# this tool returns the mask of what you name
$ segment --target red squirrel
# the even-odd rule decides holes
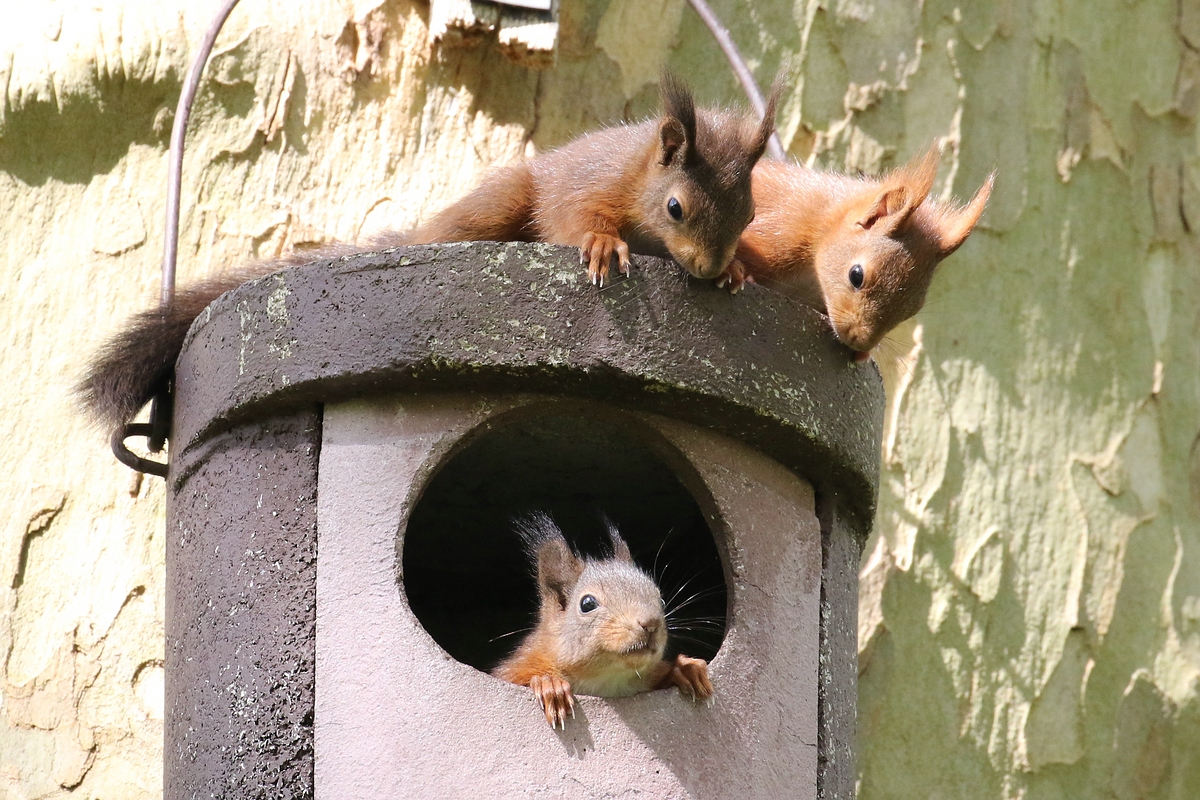
[[[663,114],[659,120],[602,129],[533,159],[494,171],[480,187],[412,231],[398,235],[394,244],[418,244],[455,241],[537,241],[578,246],[592,282],[603,287],[614,256],[622,274],[630,270],[630,252],[674,259],[696,278],[716,278],[731,261],[740,234],[755,214],[750,185],[752,169],[764,151],[774,127],[775,110],[782,84],[777,80],[761,120],[717,110],[696,110],[690,90],[668,73],[662,79]]]
[[[779,285],[804,303],[826,314],[837,337],[856,352],[856,360],[865,360],[886,334],[921,308],[938,264],[962,245],[978,221],[989,199],[995,175],[991,174],[966,206],[936,204],[929,197],[940,159],[936,148],[880,179],[858,178],[812,170],[794,163],[762,160],[753,171],[753,191],[757,214],[740,239],[735,258],[718,282],[736,292],[746,281]]]
[[[336,244],[257,264],[181,289],[165,312],[158,308],[139,313],[98,351],[76,391],[81,401],[103,425],[115,427],[129,421],[145,403],[169,383],[188,328],[201,311],[224,292],[281,268],[314,260],[406,245],[461,241],[538,241],[579,247],[590,281],[603,286],[615,257],[621,272],[628,273],[631,253],[673,258],[696,277],[715,278],[730,264],[740,234],[754,214],[750,177],[774,127],[774,111],[783,83],[777,81],[762,120],[725,111],[696,109],[689,88],[668,74],[662,79],[662,112],[658,120],[608,128],[584,135],[559,149],[492,172],[476,189],[412,231],[387,231],[356,245]]]
[[[705,660],[679,655],[667,660],[664,654],[668,633],[663,601],[655,581],[634,562],[628,546],[611,523],[607,526],[613,552],[611,558],[596,560],[578,557],[550,516],[536,513],[518,522],[518,529],[536,566],[539,601],[538,624],[514,652],[491,672],[494,676],[532,689],[550,726],[565,728],[567,716],[574,716],[574,693],[616,698],[673,686],[693,700],[707,700],[714,695]]]

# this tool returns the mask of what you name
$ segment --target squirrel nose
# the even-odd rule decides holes
[[[728,264],[728,260],[721,264],[719,257],[714,256],[711,260],[703,259],[697,259],[696,266],[697,277],[704,279],[716,278],[725,268]]]
[[[648,634],[653,634],[657,632],[661,625],[661,621],[657,619],[652,619],[648,620],[643,620],[639,622],[640,627]]]
[[[865,327],[857,322],[855,322],[843,328],[842,337],[846,344],[857,351],[866,352],[871,349],[868,343],[868,336]]]

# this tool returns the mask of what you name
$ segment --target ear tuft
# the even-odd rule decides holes
[[[771,136],[774,131],[778,105],[785,85],[786,69],[781,69],[774,81],[765,102],[765,106],[763,116],[749,138],[746,147],[751,165],[757,162],[766,150]]]
[[[621,536],[615,524],[605,516],[604,521],[609,537],[613,552],[613,559],[629,563],[634,563],[629,546]]]
[[[696,115],[693,95],[687,85],[669,71],[663,73],[660,82],[662,97],[663,114],[660,126],[660,144],[659,163],[664,166],[671,164],[677,158],[681,156],[684,161],[689,160],[695,151],[696,131]]]
[[[929,195],[936,177],[940,161],[940,149],[935,142],[925,154],[915,157],[911,160],[895,174],[911,192],[913,207],[919,206]]]
[[[551,601],[565,610],[572,591],[584,568],[583,562],[573,552],[561,531],[549,514],[538,512],[516,520],[515,526],[536,565],[538,586],[544,608]]]
[[[969,203],[963,208],[945,210],[937,224],[940,255],[944,258],[958,249],[970,234],[978,222],[987,204],[997,174],[993,171],[988,177]]]

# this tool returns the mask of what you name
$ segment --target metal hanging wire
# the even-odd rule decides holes
[[[688,0],[688,2],[708,28],[725,56],[755,111],[761,116],[766,112],[766,102],[749,68],[727,30],[705,0]],[[768,144],[768,150],[772,158],[781,161],[786,159],[786,155],[777,132],[772,131]]]
[[[173,123],[168,156],[167,195],[159,311],[166,315],[174,297],[178,244],[183,156],[188,120],[203,71],[218,35],[239,0],[225,0],[209,27],[192,61],[179,98]],[[128,423],[115,429],[110,440],[111,450],[120,462],[136,470],[166,478],[168,464],[139,456],[126,448],[125,441],[131,437],[144,437],[151,453],[161,452],[168,436],[173,404],[172,387],[168,386],[151,400],[150,419],[148,423]]]
[[[184,144],[189,117],[202,73],[220,30],[239,0],[227,0],[211,24],[193,60],[178,102],[172,128],[168,169],[166,214],[160,298],[160,306],[165,310],[172,302],[174,294],[178,245],[182,171]]]

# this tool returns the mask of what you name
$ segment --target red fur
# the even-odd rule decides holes
[[[994,176],[990,176],[967,206],[939,205],[928,197],[937,171],[938,155],[935,149],[881,179],[856,178],[812,170],[793,163],[763,161],[754,168],[752,185],[757,216],[743,233],[727,277],[735,291],[745,281],[778,284],[806,304],[827,314],[838,338],[855,350],[868,353],[891,329],[920,310],[937,265],[962,244],[978,222],[989,198]],[[854,288],[848,274],[855,263],[863,266],[863,286]]]
[[[518,685],[528,686],[532,677],[547,675],[566,677],[557,664],[557,660],[548,643],[543,641],[535,633],[511,656],[499,665],[494,671],[495,676]]]

